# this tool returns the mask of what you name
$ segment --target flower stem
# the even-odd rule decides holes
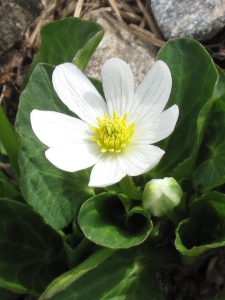
[[[16,178],[18,179],[19,177],[18,155],[19,145],[18,140],[16,134],[11,125],[5,113],[1,104],[0,105],[0,140],[9,158],[11,165],[13,171]]]
[[[181,221],[181,219],[179,215],[173,210],[168,212],[167,213],[166,215],[172,223],[176,226],[178,226]]]
[[[137,200],[141,200],[142,198],[142,193],[140,189],[141,188],[136,187],[134,183],[132,178],[128,176],[125,176],[119,183],[119,184],[125,194],[131,199]]]

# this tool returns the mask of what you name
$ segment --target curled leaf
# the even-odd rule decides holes
[[[147,238],[151,231],[152,227],[152,223],[147,212],[142,207],[132,207],[128,209],[129,205],[125,204],[124,198],[117,194],[108,192],[109,193],[103,193],[93,197],[85,202],[82,206],[78,218],[79,224],[86,237],[96,244],[111,248],[128,248],[140,244]]]

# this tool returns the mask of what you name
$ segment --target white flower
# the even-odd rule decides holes
[[[151,145],[167,137],[173,132],[178,116],[178,107],[174,105],[163,112],[170,95],[172,83],[171,75],[168,66],[162,61],[157,61],[134,93],[134,84],[132,72],[125,62],[117,58],[111,58],[104,64],[101,74],[106,103],[86,76],[74,65],[70,63],[65,63],[56,67],[53,73],[52,81],[55,90],[61,100],[77,117],[72,117],[58,112],[33,110],[31,114],[31,124],[34,132],[40,141],[49,147],[45,153],[48,160],[55,166],[64,171],[73,172],[93,166],[90,179],[89,186],[104,187],[118,182],[127,175],[136,176],[147,172],[157,165],[164,153],[159,147]]]

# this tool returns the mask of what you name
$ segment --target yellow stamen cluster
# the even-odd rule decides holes
[[[92,126],[91,125],[91,129],[97,134],[91,137],[91,139],[96,141],[99,146],[101,146],[101,152],[114,152],[119,153],[125,147],[131,143],[131,138],[135,130],[134,129],[136,124],[127,125],[128,114],[125,114],[122,120],[114,110],[113,114],[113,118],[110,118],[108,114],[104,112],[104,118],[103,120],[97,117],[98,127]]]

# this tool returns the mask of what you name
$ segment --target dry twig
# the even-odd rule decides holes
[[[144,5],[141,0],[65,0],[43,0],[46,5],[45,9],[42,14],[32,25],[26,34],[26,39],[29,45],[38,44],[40,43],[40,39],[39,34],[42,26],[51,21],[71,16],[80,17],[84,19],[90,19],[91,15],[95,13],[99,13],[103,11],[114,12],[116,17],[121,24],[121,26],[125,26],[128,30],[141,40],[159,47],[161,47],[164,43],[161,38],[159,31],[153,19]]]

